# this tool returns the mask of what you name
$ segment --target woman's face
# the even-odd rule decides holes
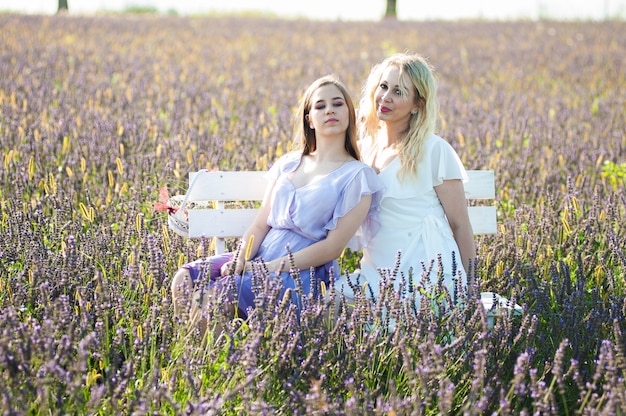
[[[418,110],[415,101],[415,94],[412,88],[408,89],[403,89],[400,85],[400,81],[399,68],[392,66],[386,68],[382,74],[380,82],[374,93],[374,100],[376,108],[376,113],[379,119],[386,122],[409,122],[412,110]],[[412,84],[406,74],[402,74],[402,84],[410,87]]]
[[[311,107],[307,119],[311,128],[315,130],[318,138],[322,135],[333,135],[340,134],[344,136],[349,124],[349,108],[341,91],[335,85],[329,84],[317,89],[311,96]]]

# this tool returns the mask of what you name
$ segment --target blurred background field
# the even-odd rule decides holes
[[[155,15],[57,16],[0,14],[0,374],[4,414],[83,413],[229,414],[252,413],[384,414],[487,413],[619,414],[626,406],[625,272],[626,268],[626,127],[626,23],[619,21],[423,21],[341,22],[230,17],[188,17]],[[525,308],[521,320],[503,319],[490,331],[473,308],[447,317],[423,311],[404,314],[397,332],[362,330],[372,317],[342,315],[333,331],[319,317],[325,306],[313,303],[302,330],[288,311],[269,312],[233,330],[229,337],[204,344],[171,316],[168,281],[179,264],[209,251],[210,241],[186,241],[167,231],[165,215],[152,211],[162,185],[173,195],[186,191],[188,171],[200,169],[265,169],[289,148],[293,112],[300,94],[313,79],[332,72],[347,84],[355,101],[371,66],[395,51],[419,51],[433,63],[439,78],[442,122],[438,133],[454,145],[467,168],[495,170],[499,234],[478,237],[477,288],[507,295]]]
[[[321,20],[366,21],[378,21],[385,13],[388,0],[360,0],[358,8],[353,2],[346,1],[320,0],[313,2],[305,0],[239,0],[228,2],[217,0],[187,1],[166,0],[67,0],[70,13],[81,14],[135,12],[163,13],[187,16],[192,15],[220,15],[230,14],[263,15],[289,19],[302,18]],[[542,19],[563,20],[605,20],[626,18],[626,0],[539,0],[535,1],[517,0],[500,1],[496,0],[440,0],[436,2],[420,2],[408,0],[392,0],[396,3],[397,17],[401,20],[447,20],[468,19],[515,20],[523,19],[532,20]],[[0,0],[0,11],[41,14],[53,14],[64,0]]]

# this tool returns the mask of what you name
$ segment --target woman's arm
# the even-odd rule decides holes
[[[267,187],[260,207],[251,225],[247,228],[242,237],[241,250],[234,269],[234,274],[241,274],[244,268],[247,251],[249,255],[248,259],[255,256],[262,242],[270,229],[267,223],[271,206],[271,196],[275,181],[272,181]],[[222,275],[226,275],[230,273],[232,266],[232,261],[224,264],[221,269]],[[252,241],[252,246],[248,248],[251,236],[255,236]]]
[[[476,250],[471,223],[469,217],[463,184],[461,180],[444,180],[442,184],[434,187],[436,193],[443,207],[444,211],[449,223],[455,240],[459,248],[462,264],[468,273],[470,264],[476,257]]]
[[[326,239],[317,242],[308,247],[292,254],[296,269],[303,270],[322,265],[338,258],[365,219],[369,211],[372,199],[371,195],[366,195],[361,198],[360,202],[345,215],[338,220],[336,228],[328,232]],[[271,272],[286,271],[292,267],[292,266],[287,256],[268,262],[267,266]]]

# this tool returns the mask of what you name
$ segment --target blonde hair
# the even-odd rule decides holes
[[[360,154],[356,140],[357,135],[356,122],[356,114],[353,101],[346,87],[338,79],[331,75],[327,75],[314,81],[307,89],[302,97],[295,117],[294,128],[294,143],[298,148],[302,149],[302,154],[307,155],[315,151],[317,145],[316,140],[315,130],[311,129],[307,117],[312,107],[312,95],[320,88],[327,85],[334,85],[339,89],[343,96],[349,111],[349,121],[344,143],[344,147],[349,154],[356,159],[360,161]]]
[[[375,92],[379,85],[383,72],[389,67],[399,68],[400,84],[401,89],[407,91],[411,89],[414,93],[414,103],[418,108],[417,113],[411,116],[406,134],[399,143],[398,152],[401,164],[399,175],[400,179],[408,174],[417,176],[417,168],[423,156],[423,144],[427,137],[433,134],[439,120],[439,106],[437,96],[437,86],[433,68],[423,56],[417,54],[400,53],[390,56],[372,68],[370,74],[363,87],[359,109],[359,132],[361,137],[375,139],[381,124],[376,114],[376,105],[374,101]],[[410,82],[410,86],[402,85],[407,78]],[[403,77],[404,73],[408,77]]]

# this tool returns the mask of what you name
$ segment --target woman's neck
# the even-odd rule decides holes
[[[392,147],[400,143],[405,136],[408,130],[408,126],[403,123],[401,125],[384,122],[381,125],[377,139],[377,142],[381,145],[385,147]]]
[[[345,147],[344,140],[345,142],[345,136],[340,137],[335,137],[331,138],[321,137],[317,137],[316,150],[310,154],[315,160],[322,162],[344,161],[350,156]]]
[[[350,159],[352,156],[343,148],[335,150],[323,149],[317,148],[316,150],[308,155],[311,159],[316,161],[316,163],[320,163],[322,164],[327,163],[331,163],[344,162]]]

